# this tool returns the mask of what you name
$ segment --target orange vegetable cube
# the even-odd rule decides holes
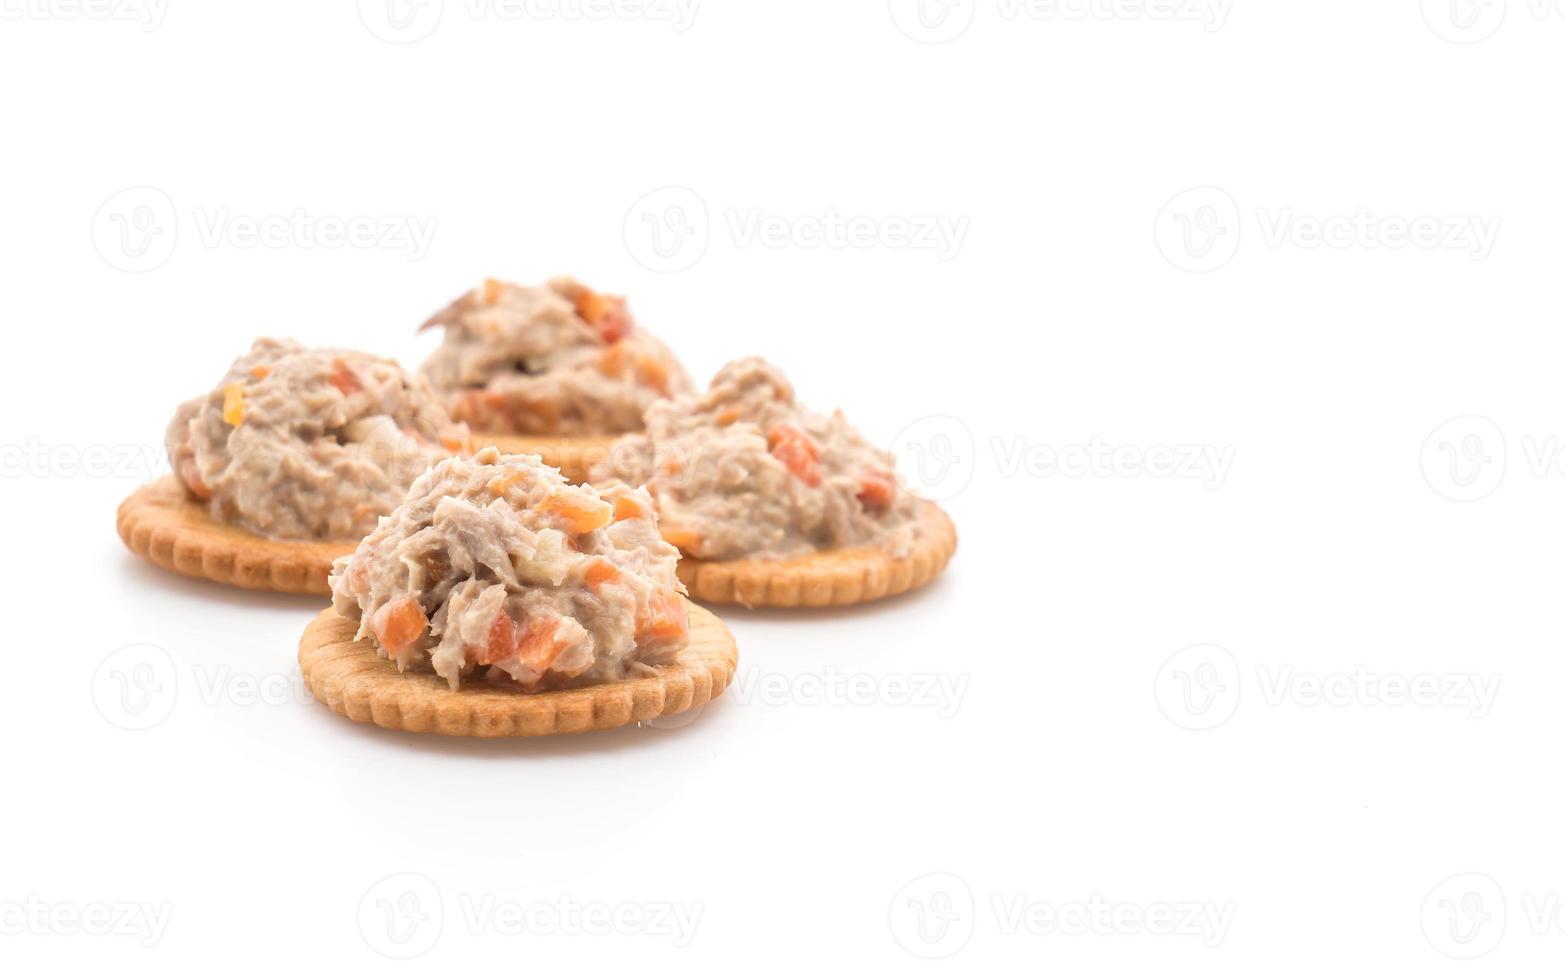
[[[669,543],[685,554],[691,554],[700,548],[700,535],[692,530],[668,525],[660,526],[660,532],[665,542]]]
[[[648,516],[641,503],[634,497],[623,496],[615,500],[613,517],[615,521],[638,519]]]
[[[544,499],[538,506],[541,511],[559,516],[566,521],[568,530],[574,534],[582,534],[600,529],[609,524],[612,518],[612,509],[606,501],[597,500],[581,495],[554,494]]]
[[[872,471],[860,476],[860,487],[857,497],[868,510],[883,510],[892,504],[896,491],[895,481],[891,474],[880,471]]]
[[[599,294],[585,287],[579,287],[571,298],[577,315],[598,331],[603,342],[613,344],[632,333],[633,324],[622,298]]]
[[[504,285],[502,281],[492,278],[487,278],[483,285],[483,302],[490,305],[497,304],[503,293]]]
[[[779,424],[768,434],[768,442],[771,454],[781,462],[793,476],[811,487],[819,486],[823,480],[819,465],[820,447],[805,433],[793,425]]]
[[[428,619],[417,601],[408,595],[403,595],[377,610],[372,620],[373,631],[382,648],[393,656],[399,655],[413,646],[423,634],[428,625]]]
[[[688,635],[688,611],[678,595],[672,592],[663,592],[654,597],[646,610],[639,616],[635,636],[637,643],[642,644],[651,641],[664,641],[681,639]]]
[[[331,384],[335,387],[346,397],[358,391],[362,390],[363,386],[358,377],[347,363],[340,358],[333,361],[333,371],[329,378]]]
[[[584,581],[589,588],[596,589],[607,583],[615,581],[619,578],[619,571],[611,562],[599,559],[589,565],[584,575]]]
[[[487,488],[498,497],[504,496],[507,490],[523,478],[523,473],[514,470],[495,477],[488,482]]]
[[[487,633],[484,644],[481,648],[469,648],[468,653],[470,661],[483,665],[489,665],[511,657],[515,650],[515,623],[505,611],[501,610],[496,616]]]
[[[637,357],[637,372],[643,382],[664,394],[668,394],[670,376],[667,364],[660,358],[647,355]]]
[[[523,631],[516,637],[515,654],[521,661],[540,673],[548,669],[567,645],[555,638],[561,621],[556,617],[548,616],[530,620]]]
[[[225,386],[222,415],[224,422],[232,426],[237,427],[243,423],[245,417],[244,388],[243,383],[235,383]]]

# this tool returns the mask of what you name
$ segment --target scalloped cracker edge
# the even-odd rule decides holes
[[[654,675],[566,690],[527,694],[469,681],[456,692],[425,666],[400,673],[393,662],[379,653],[370,639],[354,640],[358,624],[328,609],[319,614],[301,637],[297,659],[307,687],[318,701],[351,720],[406,732],[475,737],[515,737],[560,734],[614,728],[699,707],[718,697],[730,684],[738,663],[738,649],[730,632],[714,614],[687,602],[691,640],[673,664],[659,668]]]
[[[697,601],[753,607],[825,607],[861,604],[903,593],[927,584],[946,567],[957,546],[957,533],[949,517],[933,502],[921,501],[918,535],[910,552],[899,558],[880,548],[868,547],[822,551],[792,558],[710,561],[682,558],[677,571],[690,596]]]
[[[188,494],[175,475],[168,475],[137,490],[118,507],[116,529],[129,550],[168,570],[192,577],[253,590],[330,596],[327,580],[335,558],[354,552],[357,542],[322,542],[267,539],[214,520],[203,505]]]

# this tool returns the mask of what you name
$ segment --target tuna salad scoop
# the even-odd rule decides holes
[[[372,637],[377,649],[404,670],[424,660],[454,689],[473,675],[531,692],[619,680],[671,663],[688,639],[687,613],[675,572],[679,553],[662,539],[649,495],[621,486],[602,496],[590,487],[573,486],[536,456],[506,455],[487,447],[470,458],[445,459],[414,482],[406,498],[350,556],[338,560],[332,575],[334,609],[360,625],[357,638]]]
[[[717,373],[708,392],[659,401],[648,410],[646,433],[620,438],[606,458],[591,469],[590,482],[600,486],[616,482],[647,487],[657,504],[666,537],[687,556],[703,561],[789,557],[820,550],[877,545],[898,556],[908,553],[918,534],[919,501],[897,482],[892,455],[870,445],[837,411],[828,417],[812,413],[795,402],[792,388],[778,369],[757,357],[731,362]]]
[[[599,294],[568,278],[556,278],[543,287],[527,287],[490,279],[431,317],[421,329],[436,326],[446,329],[443,343],[426,362],[422,371],[447,402],[453,417],[484,433],[573,436],[614,435],[643,429],[643,412],[655,399],[691,390],[683,369],[660,341],[635,326],[622,298]]]
[[[360,538],[397,505],[413,478],[439,459],[465,446],[466,427],[454,425],[428,383],[405,372],[396,362],[353,351],[305,348],[293,341],[262,338],[235,362],[213,392],[180,405],[166,433],[166,445],[175,473],[189,494],[206,502],[212,518],[268,538],[340,540]]]

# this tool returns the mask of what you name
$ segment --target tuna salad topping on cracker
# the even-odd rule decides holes
[[[642,412],[656,399],[689,391],[689,380],[665,345],[635,325],[622,298],[600,294],[569,278],[558,278],[541,287],[527,287],[490,279],[431,317],[423,326],[445,328],[444,341],[422,368],[425,375],[447,401],[453,416],[484,433],[564,436],[611,435],[642,430]]]
[[[646,412],[646,433],[625,436],[591,471],[591,482],[600,486],[617,482],[647,488],[657,503],[665,538],[698,561],[788,557],[813,551],[875,545],[901,556],[910,550],[917,534],[919,501],[898,483],[891,455],[870,445],[838,412],[823,417],[796,404],[791,386],[778,369],[757,357],[732,362],[719,371],[708,391],[657,402]]]
[[[505,455],[486,447],[470,458],[445,459],[415,481],[406,498],[352,554],[338,561],[331,577],[336,612],[360,623],[358,637],[372,637],[378,650],[403,670],[424,661],[455,690],[472,676],[531,692],[624,679],[672,662],[688,640],[687,612],[675,571],[679,553],[661,538],[651,499],[645,492],[620,486],[605,494],[569,483],[535,456]]]
[[[206,502],[213,518],[268,538],[338,540],[357,538],[369,532],[401,499],[412,479],[439,459],[465,447],[466,427],[454,425],[427,381],[405,372],[396,362],[355,351],[306,348],[293,341],[262,338],[234,363],[214,391],[181,405],[166,433],[167,450],[176,475],[190,494]]]

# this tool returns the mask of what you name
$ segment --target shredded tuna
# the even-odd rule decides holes
[[[482,432],[551,435],[610,435],[641,430],[643,412],[655,399],[691,390],[687,376],[663,343],[635,325],[622,298],[596,293],[571,279],[557,278],[542,287],[526,287],[490,279],[431,317],[424,325],[444,327],[444,341],[424,365],[423,372],[446,400],[453,416]]]
[[[917,532],[918,500],[897,482],[892,455],[870,445],[838,412],[823,417],[796,404],[793,389],[779,370],[757,357],[732,362],[719,371],[708,391],[657,402],[648,411],[646,433],[623,436],[589,473],[597,486],[615,483],[646,487],[655,499],[666,538],[691,557],[708,560],[790,556],[815,551],[875,544],[900,555],[910,550]]]
[[[182,404],[168,428],[166,442],[175,473],[193,496],[206,501],[214,519],[272,538],[340,540],[362,537],[401,500],[409,483],[436,460],[466,446],[466,428],[454,425],[426,381],[406,373],[393,361],[353,351],[305,348],[293,341],[262,338],[233,365],[211,393]]]
[[[536,456],[506,455],[487,447],[473,457],[443,460],[414,482],[404,501],[348,557],[338,560],[331,578],[335,610],[360,622],[359,636],[372,638],[380,651],[404,670],[424,661],[454,689],[476,675],[532,692],[616,680],[668,664],[687,643],[688,622],[675,569],[679,553],[661,538],[651,501],[644,491],[619,486],[604,494],[568,483]]]

